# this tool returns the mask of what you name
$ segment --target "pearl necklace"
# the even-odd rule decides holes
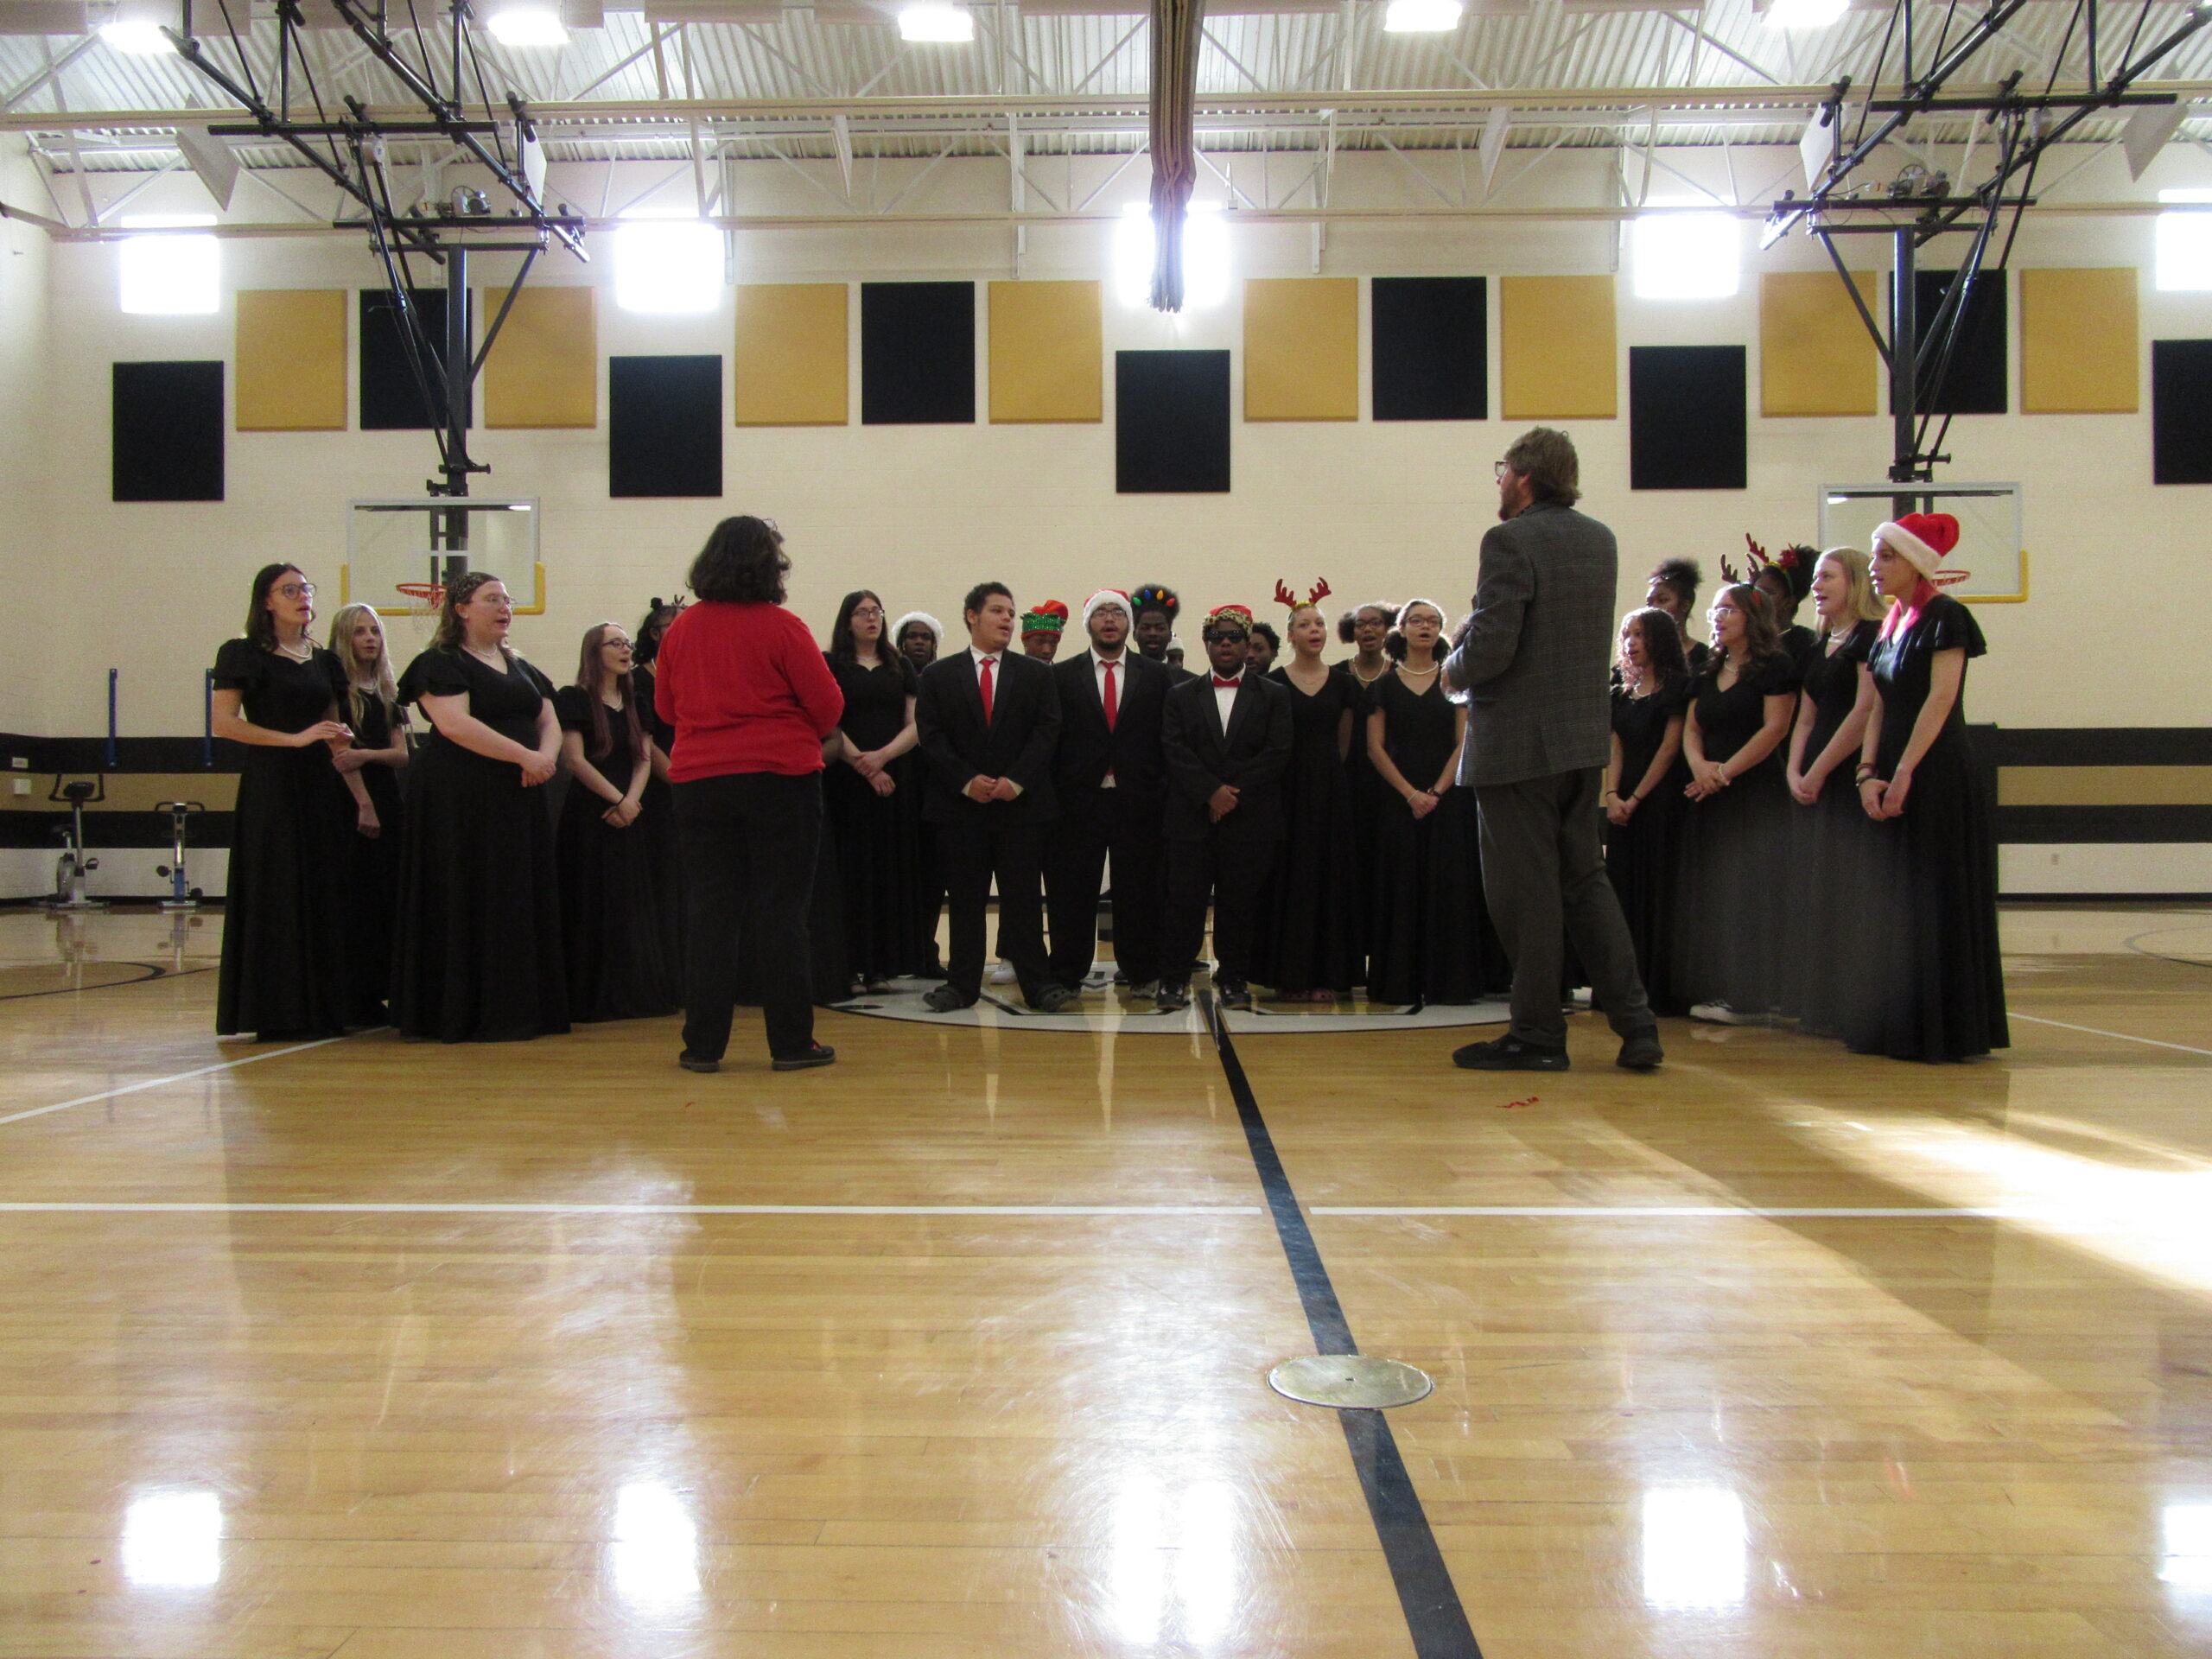
[[[1361,675],[1357,666],[1357,658],[1347,662],[1346,666],[1355,679],[1363,685],[1372,685],[1388,672],[1391,664],[1386,660],[1384,666],[1372,677]]]
[[[312,640],[303,639],[297,650],[278,639],[275,647],[277,652],[294,661],[304,663],[311,660],[315,650]]]

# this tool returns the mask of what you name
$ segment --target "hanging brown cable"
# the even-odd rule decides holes
[[[1187,207],[1196,181],[1195,125],[1195,83],[1205,0],[1153,0],[1150,147],[1153,167],[1151,211],[1155,231],[1155,262],[1150,298],[1153,308],[1173,313],[1182,309],[1185,291],[1183,248]]]

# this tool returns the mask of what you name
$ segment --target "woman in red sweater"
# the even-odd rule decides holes
[[[728,1044],[737,986],[740,936],[757,981],[773,1070],[791,1071],[831,1064],[836,1052],[813,1039],[808,913],[822,824],[822,743],[842,716],[843,696],[804,623],[783,607],[789,561],[773,522],[741,515],[715,526],[687,578],[696,600],[666,630],[655,662],[655,707],[677,732],[671,769],[687,902],[684,1048],[678,1063],[692,1071],[716,1071]]]

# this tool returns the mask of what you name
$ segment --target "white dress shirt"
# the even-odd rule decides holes
[[[1235,701],[1240,691],[1244,671],[1241,668],[1235,678],[1236,683],[1228,686],[1215,684],[1213,688],[1223,732],[1226,735]],[[1209,666],[1208,673],[1214,678],[1219,678]]]

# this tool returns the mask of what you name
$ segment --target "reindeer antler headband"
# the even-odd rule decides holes
[[[1325,580],[1318,580],[1305,599],[1300,600],[1281,579],[1275,582],[1274,596],[1276,601],[1293,612],[1307,606],[1318,606],[1321,600],[1330,595],[1332,591]]]

